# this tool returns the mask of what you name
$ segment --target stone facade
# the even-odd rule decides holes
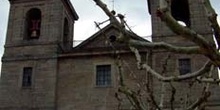
[[[118,89],[118,69],[116,65],[116,54],[120,54],[123,62],[122,68],[125,75],[125,82],[132,87],[137,88],[134,82],[150,80],[154,91],[160,91],[155,93],[156,98],[159,99],[161,93],[165,91],[165,99],[168,99],[170,94],[168,85],[164,85],[168,89],[162,90],[162,84],[152,77],[147,75],[145,71],[137,70],[135,58],[126,45],[114,43],[114,47],[107,41],[111,35],[117,36],[119,34],[117,29],[111,23],[76,47],[72,48],[73,35],[74,23],[78,18],[76,13],[69,0],[10,0],[11,6],[4,54],[2,60],[2,68],[0,84],[0,110],[116,110],[118,106],[118,102],[114,96]],[[148,62],[155,70],[159,72],[163,71],[163,65],[167,61],[167,67],[166,74],[179,75],[178,59],[185,58],[191,59],[191,64],[192,72],[201,67],[206,60],[203,56],[195,55],[188,55],[176,54],[161,50],[150,50],[142,47],[141,53]],[[157,6],[157,0],[149,0],[150,11],[152,18],[153,33],[152,35],[153,41],[167,41],[173,44],[178,44],[187,46],[194,44],[184,39],[178,37],[163,24],[156,16],[154,11]],[[192,28],[208,37],[211,37],[211,31],[208,27],[208,22],[204,14],[203,8],[199,5],[198,1],[189,0],[191,23]],[[178,91],[183,91],[178,93],[177,102],[187,97],[191,100],[196,99],[202,88],[194,84],[189,88],[190,81],[174,84]],[[104,86],[97,85],[97,65],[110,65],[110,85]],[[41,16],[34,15],[30,17],[33,24],[36,20],[40,21],[40,25],[35,26],[36,30],[27,30],[30,22],[27,22],[28,13],[31,9],[40,10]],[[211,106],[210,110],[218,110],[220,93],[213,93]],[[25,79],[24,73],[26,67],[31,68],[31,76],[27,76],[27,82]],[[35,31],[40,27],[40,36],[36,38]],[[143,39],[131,34],[130,37],[141,40]],[[218,86],[211,87],[213,91],[218,91]],[[130,108],[125,103],[121,105],[126,109]],[[32,86],[24,86],[24,82],[29,84]],[[32,36],[26,35],[30,31]],[[190,94],[193,90],[195,94]],[[31,38],[26,39],[26,36]]]

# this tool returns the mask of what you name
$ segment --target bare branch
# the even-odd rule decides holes
[[[121,92],[125,94],[127,96],[131,103],[136,109],[141,110],[145,110],[145,106],[144,108],[137,96],[136,93],[127,87],[126,86],[122,86],[120,87],[119,88],[119,92]]]
[[[174,110],[174,105],[176,89],[174,87],[170,82],[179,82],[183,80],[191,79],[195,79],[199,81],[207,83],[206,88],[200,98],[194,103],[187,108],[187,110],[192,110],[199,107],[205,107],[204,102],[206,102],[209,96],[210,96],[210,92],[208,91],[208,87],[210,83],[214,83],[218,84],[220,83],[220,79],[214,79],[209,77],[205,78],[200,76],[208,72],[211,74],[214,65],[220,67],[220,54],[214,43],[203,36],[197,33],[193,30],[187,27],[180,25],[172,16],[170,10],[170,0],[160,0],[159,7],[157,13],[161,20],[165,22],[168,27],[175,33],[195,43],[198,46],[192,46],[186,47],[178,46],[162,42],[153,43],[142,40],[131,39],[128,35],[130,35],[130,32],[126,30],[126,25],[131,32],[133,32],[126,23],[122,14],[115,16],[115,12],[114,15],[101,0],[94,0],[98,6],[102,9],[109,18],[111,23],[119,30],[119,36],[117,36],[116,41],[122,43],[128,44],[130,46],[130,50],[134,53],[137,61],[137,65],[138,69],[145,69],[149,75],[151,75],[155,77],[163,83],[165,82],[169,82],[172,90],[171,97],[170,101],[171,109]],[[161,73],[156,72],[156,71],[152,69],[149,65],[142,62],[140,53],[136,47],[144,47],[150,49],[161,49],[176,53],[193,54],[200,54],[205,56],[209,58],[210,60],[206,62],[202,68],[195,72],[187,74],[174,76],[166,76],[162,74],[166,72],[166,70]],[[118,63],[119,75],[120,78],[119,81],[120,86],[118,91],[124,94],[135,108],[139,110],[145,110],[146,108],[141,97],[141,95],[130,88],[124,83],[124,78],[122,72],[122,67],[119,61]],[[218,45],[220,45],[220,29],[216,19],[217,15],[212,8],[209,0],[203,0],[204,5],[208,14],[209,19],[212,24],[212,26]],[[156,109],[160,110],[161,108],[157,103],[154,97],[153,92],[148,83],[146,86],[147,95],[147,99]]]
[[[165,84],[165,82],[162,82],[161,85],[161,91],[160,104],[161,109],[163,107],[165,92],[165,87],[166,89]],[[162,66],[163,68],[161,72],[162,75],[165,75],[167,72],[168,62],[170,59],[171,55],[169,53],[165,60]]]
[[[143,68],[147,70],[148,72],[154,76],[159,80],[166,82],[176,81],[180,81],[188,79],[194,78],[201,75],[206,73],[209,72],[212,65],[213,64],[209,61],[199,70],[195,72],[188,74],[176,76],[172,76],[168,77],[163,76],[155,71],[149,66],[146,64],[142,64],[141,61],[141,57],[138,50],[136,48],[132,47],[130,47],[131,50],[135,55],[137,61],[137,65],[139,69],[143,69]]]
[[[157,48],[158,49],[163,49],[167,50],[171,52],[179,53],[192,54],[203,54],[200,52],[200,48],[198,46],[186,47],[182,47],[173,45],[163,42],[153,42],[155,43],[143,41],[131,39],[129,41],[129,44],[136,47],[136,46],[140,46],[149,48],[153,49]]]
[[[175,98],[176,90],[172,83],[173,82],[168,83],[170,84],[172,90],[171,93],[171,97],[170,102],[171,106],[171,110],[174,110],[174,104]]]
[[[211,0],[203,0],[203,3],[207,13],[208,18],[211,23],[211,27],[213,28],[214,34],[216,40],[218,45],[220,45],[220,29],[219,25],[217,21],[217,15],[215,11],[212,7],[210,1]]]
[[[204,87],[204,92],[200,98],[194,103],[187,108],[187,110],[193,110],[197,107],[201,105],[203,103],[207,101],[208,97],[210,97],[211,93],[205,90],[205,89]]]
[[[121,108],[121,104],[123,100],[122,99],[116,91],[115,96],[116,100],[117,98],[118,104],[118,110],[122,109]]]
[[[165,82],[176,81],[180,81],[188,79],[191,79],[204,74],[208,72],[209,71],[212,64],[209,60],[201,69],[195,72],[183,75],[175,76],[165,77],[156,72],[150,67],[148,65],[144,64],[143,67],[149,71],[149,73],[150,73],[154,76],[160,80]]]
[[[110,10],[106,7],[108,6],[101,1],[99,0],[94,0],[94,1],[105,13],[105,14],[109,16],[111,22],[117,22],[119,21],[115,18],[113,13],[109,11]]]
[[[193,109],[197,107],[198,109],[198,107],[202,108],[200,109],[205,108],[205,104],[204,104],[207,100],[207,99],[210,95],[209,89],[210,83],[211,82],[205,82],[207,83],[203,90],[203,93],[201,97],[194,103],[189,107],[188,106],[188,110],[189,110]],[[210,70],[209,73],[209,77],[212,77],[212,73],[214,69],[214,65],[212,65]],[[199,77],[201,76],[197,77],[197,80]],[[200,80],[201,82],[201,79]]]
[[[149,93],[149,97],[150,101],[149,101],[156,109],[157,110],[161,110],[160,106],[159,106],[155,100],[155,98],[153,94],[153,92],[150,88],[149,84],[146,85],[147,91]]]
[[[120,86],[118,90],[118,91],[126,95],[126,96],[132,105],[133,106],[137,109],[140,110],[145,110],[145,108],[142,104],[138,97],[138,94],[137,94],[125,85],[124,80],[124,79],[121,66],[121,60],[119,55],[116,63],[117,67],[118,65],[119,77]]]
[[[197,77],[196,80],[198,80],[200,82],[209,83],[216,84],[220,84],[220,79],[209,78]]]
[[[169,7],[168,4],[170,3],[166,3],[169,1],[167,0],[160,0],[161,3],[157,13],[158,13],[158,15],[161,19],[161,20],[165,22],[168,27],[174,32],[177,34],[182,35],[182,37],[187,38],[185,39],[189,39],[189,40],[194,42],[200,46],[210,46],[210,44],[214,44],[212,42],[208,42],[203,36],[190,29],[179,24],[172,16],[169,10],[168,11]]]
[[[220,66],[220,55],[218,51],[215,47],[215,46],[214,42],[208,41],[210,40],[205,39],[205,37],[197,33],[191,29],[190,29],[179,24],[172,16],[170,12],[168,7],[168,3],[164,3],[170,1],[168,0],[160,0],[161,4],[160,3],[160,7],[157,12],[159,17],[160,17],[162,21],[164,21],[169,28],[175,33],[182,36],[183,37],[190,40],[191,41],[197,44],[200,48],[202,53],[212,61],[215,65]]]

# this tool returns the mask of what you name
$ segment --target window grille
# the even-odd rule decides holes
[[[110,86],[111,84],[111,65],[99,65],[97,66],[96,67],[96,85],[99,86]]]

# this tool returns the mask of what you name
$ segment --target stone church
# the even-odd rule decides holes
[[[123,72],[126,78],[125,80],[126,84],[135,86],[132,82],[134,78],[130,76],[135,74],[137,78],[150,81],[156,97],[160,97],[163,91],[169,90],[160,90],[163,85],[150,75],[146,76],[146,71],[141,71],[136,68],[136,62],[133,54],[126,45],[115,43],[113,48],[111,43],[108,42],[108,38],[112,36],[117,36],[119,32],[111,23],[74,48],[73,46],[74,34],[74,23],[79,18],[73,6],[69,0],[9,0],[10,4],[10,8],[8,26],[4,54],[2,58],[2,66],[0,84],[0,110],[118,110],[118,101],[114,96],[118,89],[118,69],[115,62],[116,58],[115,53],[119,53],[124,63],[123,68]],[[200,68],[207,59],[202,56],[196,55],[175,54],[164,50],[153,50],[145,48],[141,48],[141,53],[145,56],[145,60],[157,71],[161,73],[165,62],[167,66],[166,75],[172,74],[173,75],[186,74],[194,71]],[[184,22],[186,26],[191,28],[208,38],[211,39],[212,33],[207,20],[204,9],[199,1],[195,0],[172,0],[171,8],[172,14],[176,20]],[[157,42],[164,41],[172,44],[184,46],[195,45],[183,38],[179,37],[170,30],[156,15],[155,11],[158,5],[158,0],[148,0],[149,12],[152,18],[152,36],[153,42]],[[197,98],[199,93],[202,91],[200,87],[191,84],[188,88],[190,81],[174,84],[179,91],[176,100],[182,100],[187,98],[190,100],[185,105],[190,104],[190,101]],[[220,110],[220,95],[217,91],[220,87],[211,86],[212,94],[208,106],[209,110]],[[136,39],[148,41],[130,32],[129,36]],[[121,110],[131,110],[124,104]],[[167,93],[164,98],[169,97]],[[166,103],[163,108],[168,107]]]

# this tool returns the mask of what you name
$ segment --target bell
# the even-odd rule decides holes
[[[33,30],[31,34],[31,37],[37,37],[37,31],[35,30]]]

